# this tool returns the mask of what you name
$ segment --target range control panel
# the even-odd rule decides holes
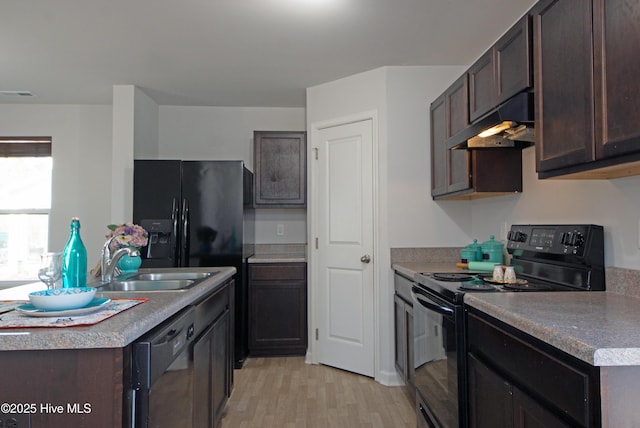
[[[557,255],[570,255],[580,257],[587,255],[593,250],[599,251],[603,244],[603,227],[596,225],[512,225],[507,237],[507,249],[511,254],[523,251]]]

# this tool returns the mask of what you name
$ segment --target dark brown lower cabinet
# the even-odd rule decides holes
[[[468,316],[468,352],[467,357],[469,426],[474,428],[493,427],[541,428],[570,427],[601,427],[600,394],[600,377],[598,369],[485,314],[469,311]]]
[[[535,400],[519,389],[508,382],[501,376],[490,369],[471,354],[468,360],[469,386],[469,426],[473,428],[493,428],[497,427],[540,428],[566,427],[570,426],[549,411]]]
[[[208,397],[209,406],[195,409],[194,420],[195,426],[202,427],[215,427],[219,425],[224,407],[231,392],[229,388],[229,378],[230,372],[229,368],[231,359],[229,342],[230,332],[230,312],[226,310],[200,337],[193,347],[194,361],[194,383],[195,395],[199,397]]]
[[[234,347],[233,320],[235,281],[231,280],[223,287],[218,287],[214,292],[197,303],[195,307],[196,320],[195,325],[195,332],[196,338],[193,345],[193,384],[195,397],[206,397],[206,399],[196,399],[194,403],[194,427],[212,428],[220,425],[224,408],[231,393],[233,385],[233,351]]]
[[[128,363],[130,356],[130,347],[122,349],[38,350],[26,351],[0,351],[0,394],[2,403],[9,403],[10,407],[3,409],[0,414],[1,426],[34,427],[83,427],[110,428],[122,426],[124,417],[123,410],[123,397],[124,387],[128,374],[124,368]]]
[[[249,272],[249,355],[256,356],[305,355],[307,347],[307,300],[306,263],[265,263],[263,264],[250,264]]]
[[[413,306],[411,300],[411,280],[408,279],[396,273],[394,276],[395,292],[394,298],[395,356],[395,365],[397,371],[405,382],[405,389],[411,399],[415,400],[415,392],[414,377],[415,373],[414,362]]]

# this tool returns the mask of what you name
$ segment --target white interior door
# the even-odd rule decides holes
[[[321,129],[314,147],[317,151],[317,193],[317,299],[317,340],[318,362],[368,376],[374,376],[374,309],[373,210],[373,146],[372,119]]]

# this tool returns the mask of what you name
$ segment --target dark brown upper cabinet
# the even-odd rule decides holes
[[[431,124],[431,194],[434,200],[449,199],[473,199],[500,195],[522,191],[522,168],[521,153],[519,149],[454,150],[447,139],[463,128],[460,111],[466,110],[463,94],[466,87],[466,73],[431,104],[430,114]],[[457,121],[456,125],[451,123]]]
[[[469,108],[470,122],[473,122],[481,117],[516,94],[532,87],[533,82],[531,60],[532,51],[531,34],[531,17],[527,15],[522,18],[511,28],[484,54],[467,71],[469,82]]]
[[[470,120],[473,121],[481,117],[495,107],[497,102],[496,79],[495,52],[493,48],[479,58],[469,69],[467,73],[469,80],[469,102]]]
[[[255,207],[305,207],[306,203],[306,132],[284,131],[280,132],[272,131],[254,131],[254,138],[255,202]]]
[[[448,139],[468,126],[468,96],[467,76],[464,75],[456,81],[437,99],[431,105],[430,113],[431,121],[431,144],[432,186],[431,193],[434,198],[440,196],[470,188],[470,157],[466,150],[452,151],[447,144]]]
[[[596,108],[595,110],[596,158],[607,158],[640,151],[640,83],[638,79],[640,72],[640,35],[640,2],[619,0],[594,0],[594,29],[595,87],[594,95]]]
[[[463,75],[452,84],[445,92],[446,131],[445,138],[449,139],[465,129],[469,124],[468,82],[467,76]]]
[[[592,24],[592,11],[591,2],[582,0],[542,0],[537,4],[534,14],[534,77],[536,116],[536,163],[538,172],[548,171],[573,165],[594,161],[593,75]]]
[[[637,17],[640,13],[640,3],[621,0],[542,0],[533,8],[535,102],[536,106],[536,168],[540,178],[560,177],[567,178],[613,178],[640,174],[640,83],[637,78],[640,73],[640,59],[636,54],[640,49]]]
[[[466,139],[472,124],[518,93],[530,90],[533,81],[531,59],[532,52],[531,31],[531,17],[527,14],[512,27],[430,106],[431,140],[431,194],[434,199],[472,199],[522,192],[522,164],[520,148],[484,148],[476,150],[463,149],[459,147],[460,140]]]

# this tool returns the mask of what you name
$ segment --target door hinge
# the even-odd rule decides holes
[[[315,239],[315,249],[318,249],[319,247],[319,240],[317,236]]]
[[[318,153],[319,149],[317,148],[313,148],[315,155],[315,160],[318,160]]]
[[[316,341],[319,340],[319,330],[317,327],[315,330],[315,339]]]

